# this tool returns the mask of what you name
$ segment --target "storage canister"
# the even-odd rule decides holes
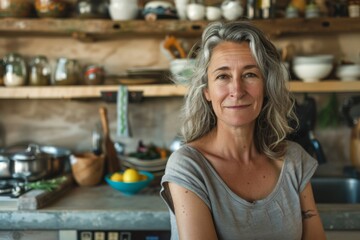
[[[26,85],[27,75],[27,70],[26,63],[22,56],[20,54],[16,53],[10,53],[5,56],[3,60],[4,62],[4,66],[5,70],[3,79],[5,87],[6,86],[19,86]]]
[[[74,59],[60,58],[57,61],[55,72],[54,80],[54,84],[57,85],[75,85],[79,83],[80,77],[80,66],[77,60]]]
[[[29,80],[29,85],[38,86],[40,86],[49,85],[51,81],[51,68],[47,58],[44,56],[39,55],[33,58],[30,63]]]

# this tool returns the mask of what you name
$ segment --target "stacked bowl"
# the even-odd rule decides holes
[[[311,55],[307,56],[295,56],[293,60],[293,71],[297,77],[305,82],[317,82],[327,77],[331,72],[333,68],[334,56],[332,55]]]

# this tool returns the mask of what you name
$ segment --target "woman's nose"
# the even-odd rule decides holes
[[[244,83],[240,80],[242,79],[234,79],[231,84],[230,95],[231,97],[235,97],[240,98],[245,95]]]

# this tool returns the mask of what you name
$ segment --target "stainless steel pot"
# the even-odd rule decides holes
[[[9,157],[4,154],[1,154],[0,157],[0,177],[1,179],[6,178],[11,178],[12,176],[11,170],[12,168],[12,162]]]
[[[51,158],[51,175],[56,175],[61,174],[65,172],[70,169],[70,165],[69,161],[71,153],[71,151],[65,148],[58,147],[54,146],[40,146],[40,151],[43,153],[48,154]]]
[[[23,152],[19,152],[9,156],[13,163],[11,173],[12,171],[12,176],[18,178],[22,178],[31,181],[38,180],[45,177],[51,173],[51,157],[47,154],[41,152],[39,146],[30,144],[28,148]]]

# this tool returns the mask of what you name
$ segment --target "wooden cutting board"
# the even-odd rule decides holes
[[[19,197],[17,203],[17,209],[20,210],[34,210],[42,208],[54,202],[58,199],[62,197],[64,193],[71,189],[74,185],[74,180],[72,174],[69,174],[65,175],[67,178],[58,188],[52,191],[41,190],[35,189],[29,191]]]

